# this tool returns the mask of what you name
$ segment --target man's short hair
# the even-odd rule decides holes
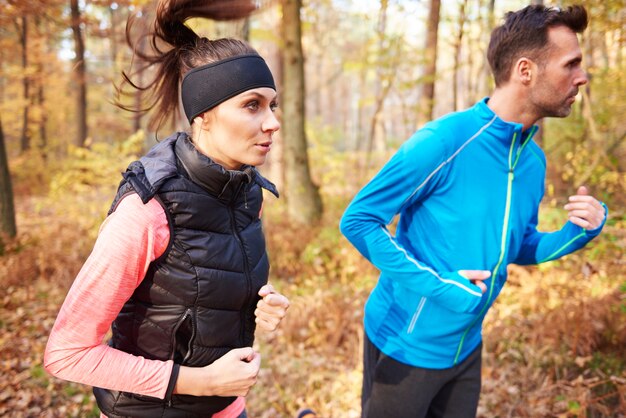
[[[539,63],[548,50],[548,29],[552,27],[564,26],[576,33],[581,33],[586,29],[588,22],[587,12],[583,6],[575,5],[563,9],[556,7],[548,7],[541,5],[531,5],[517,11],[506,13],[504,23],[493,30],[491,36],[487,54],[488,61],[494,76],[497,87],[509,81],[513,64],[521,57],[525,56]]]

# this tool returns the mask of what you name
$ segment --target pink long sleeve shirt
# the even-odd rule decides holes
[[[160,398],[165,397],[173,366],[173,361],[150,360],[114,349],[104,343],[105,336],[123,306],[143,279],[151,262],[164,253],[170,238],[169,228],[165,212],[154,198],[144,205],[138,195],[132,194],[122,200],[114,213],[107,217],[102,226],[93,250],[77,276],[61,308],[50,335],[44,355],[44,366],[49,373],[63,379],[98,387]],[[245,408],[245,399],[240,397],[220,413],[214,414],[212,418],[237,418]]]

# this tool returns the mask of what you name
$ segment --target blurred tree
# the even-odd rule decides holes
[[[34,58],[35,72],[34,84],[36,90],[34,100],[38,114],[36,119],[39,135],[39,148],[45,151],[48,142],[47,135],[47,129],[46,124],[48,118],[46,108],[45,91],[46,77],[46,73],[44,69],[44,61],[47,55],[45,36],[42,17],[38,13],[34,18],[35,27],[37,35],[36,44],[36,53]]]
[[[147,63],[142,60],[141,56],[148,54],[149,49],[148,37],[150,30],[148,22],[152,20],[145,18],[135,20],[134,28],[138,31],[136,40],[136,44],[132,46],[139,53],[133,55],[133,60],[136,67],[136,71],[134,75],[137,85],[142,86],[146,84],[149,76],[147,67]],[[132,120],[132,131],[137,133],[143,126],[144,112],[134,112]],[[134,89],[132,93],[134,97],[134,109],[142,109],[144,106],[143,101],[144,99],[143,90],[139,89]],[[140,8],[140,14],[145,17],[151,15],[155,9],[155,4],[150,5],[145,5]],[[153,145],[148,141],[152,140],[151,135],[146,135],[146,149]]]
[[[1,119],[0,120],[0,255],[3,251],[2,235],[5,234],[10,237],[15,237],[17,232],[11,179],[10,175]]]
[[[537,132],[535,134],[533,138],[533,140],[541,146],[543,143],[544,124],[544,120],[540,119],[536,124],[537,124],[539,128]],[[545,1],[541,0],[531,0],[531,4],[534,5],[543,5]]]
[[[456,108],[461,109],[469,107],[488,94],[489,90],[488,84],[490,75],[488,62],[485,58],[488,41],[488,36],[491,31],[489,23],[489,9],[484,0],[469,1],[459,0],[459,9],[465,4],[462,14],[465,14],[465,19],[462,25],[463,29],[460,49],[458,50],[459,56],[455,55],[454,60],[458,59],[457,84],[458,103]],[[457,34],[457,42],[461,33],[460,30]],[[458,21],[459,27],[462,22]]]
[[[454,44],[454,55],[453,78],[452,83],[453,99],[453,111],[457,111],[459,108],[459,74],[461,63],[461,53],[463,42],[463,38],[465,34],[465,23],[467,18],[466,11],[468,4],[468,0],[461,0],[459,3],[459,13],[457,22],[458,30]]]
[[[480,60],[482,64],[479,71],[478,77],[481,81],[476,83],[476,92],[472,97],[476,100],[488,94],[491,90],[494,84],[489,64],[486,58],[486,52],[490,38],[490,34],[496,25],[495,10],[495,0],[486,0],[487,11],[479,22],[481,35],[478,40],[479,44],[476,49],[480,52],[480,56],[484,58]],[[479,0],[479,9],[482,10],[485,5],[483,3],[484,0]],[[474,54],[474,51],[469,51],[469,54]]]
[[[132,129],[135,133],[143,127],[142,122],[144,114],[141,112],[134,112],[133,115]],[[135,109],[142,109],[143,91],[137,88],[134,93]],[[146,78],[146,67],[141,66],[136,74],[138,85],[144,85]],[[147,53],[148,44],[146,38],[142,37],[139,41],[138,50],[143,53]],[[134,60],[140,61],[141,59],[139,56],[135,56]]]
[[[369,132],[367,146],[367,161],[366,165],[369,166],[369,163],[376,139],[382,137],[381,126],[379,122],[380,115],[382,111],[385,99],[388,94],[392,84],[392,79],[384,77],[384,55],[386,43],[386,39],[387,13],[389,4],[389,0],[381,0],[376,28],[377,44],[377,55],[375,83],[375,96],[374,111],[370,120]],[[395,75],[396,71],[393,71],[391,77]]]
[[[240,37],[247,42],[250,42],[250,17],[247,17],[243,19],[243,21],[242,26],[240,32]]]
[[[392,37],[386,34],[387,24],[388,0],[381,0],[376,31],[378,49],[377,54],[376,69],[374,110],[370,122],[367,150],[367,159],[366,166],[368,166],[371,159],[371,154],[375,147],[375,143],[378,142],[378,148],[382,151],[384,147],[384,137],[383,126],[380,120],[384,105],[395,80],[397,73],[398,62],[402,54],[400,52],[400,42]]]
[[[109,12],[110,26],[108,33],[110,48],[110,59],[113,65],[113,72],[117,73],[118,70],[117,65],[118,63],[119,47],[124,44],[124,32],[119,30],[118,28],[122,27],[121,24],[125,16],[121,15],[120,5],[116,2],[112,2],[107,8]]]
[[[301,21],[300,16],[301,0],[282,0],[283,13],[281,26],[284,44],[283,53],[283,94],[282,105],[283,117],[282,136],[284,143],[285,193],[286,194],[288,215],[295,222],[303,224],[312,224],[318,221],[322,215],[322,203],[318,188],[311,180],[307,146],[304,124],[305,106],[304,102],[305,84],[303,63],[304,59],[301,40]]]
[[[31,143],[31,137],[29,127],[29,114],[32,104],[32,99],[30,93],[30,84],[28,56],[29,52],[28,47],[29,43],[28,30],[28,15],[23,15],[16,18],[14,22],[19,39],[21,50],[22,82],[23,90],[23,98],[24,104],[22,111],[22,126],[20,140],[20,149],[22,153],[30,149]]]
[[[79,0],[70,0],[71,18],[71,26],[73,34],[75,58],[74,59],[74,73],[76,85],[76,118],[77,130],[74,142],[75,145],[81,147],[85,145],[85,141],[88,136],[87,113],[87,87],[85,53],[85,44],[83,36],[81,11],[79,7]]]
[[[430,0],[430,5],[427,23],[427,30],[424,55],[425,62],[423,76],[422,92],[420,98],[418,117],[418,127],[432,119],[435,95],[435,88],[438,36],[438,32],[440,16],[441,0]]]
[[[49,131],[55,129],[60,120],[71,117],[67,112],[66,99],[66,88],[68,80],[61,56],[64,50],[61,45],[67,23],[63,15],[67,8],[67,0],[16,0],[0,6],[0,34],[1,50],[0,82],[4,83],[2,106],[4,111],[3,126],[8,155],[14,150],[21,152],[35,147],[39,153],[49,151]],[[47,109],[47,97],[54,97],[55,109]]]

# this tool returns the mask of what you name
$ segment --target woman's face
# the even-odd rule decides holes
[[[194,143],[200,151],[227,169],[238,169],[243,165],[259,166],[264,163],[271,148],[273,133],[280,129],[280,124],[274,114],[277,104],[276,92],[270,88],[265,87],[248,90],[224,102],[197,118],[194,122],[202,125],[199,133],[194,135]]]

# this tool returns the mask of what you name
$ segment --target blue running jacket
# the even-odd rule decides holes
[[[406,141],[375,177],[357,194],[346,210],[341,221],[341,231],[358,250],[380,270],[380,277],[365,306],[364,330],[372,342],[385,354],[403,363],[418,367],[437,369],[449,368],[464,360],[480,343],[483,318],[506,282],[508,263],[535,264],[555,259],[581,248],[601,231],[603,225],[593,230],[585,230],[568,221],[560,231],[549,233],[537,232],[538,210],[544,191],[546,163],[542,150],[532,139],[537,127],[522,131],[522,125],[501,120],[488,106],[487,97],[467,110],[450,114],[427,124]],[[485,283],[488,289],[485,293],[457,272],[466,269],[491,271],[492,275]],[[395,236],[386,227],[400,214]]]

